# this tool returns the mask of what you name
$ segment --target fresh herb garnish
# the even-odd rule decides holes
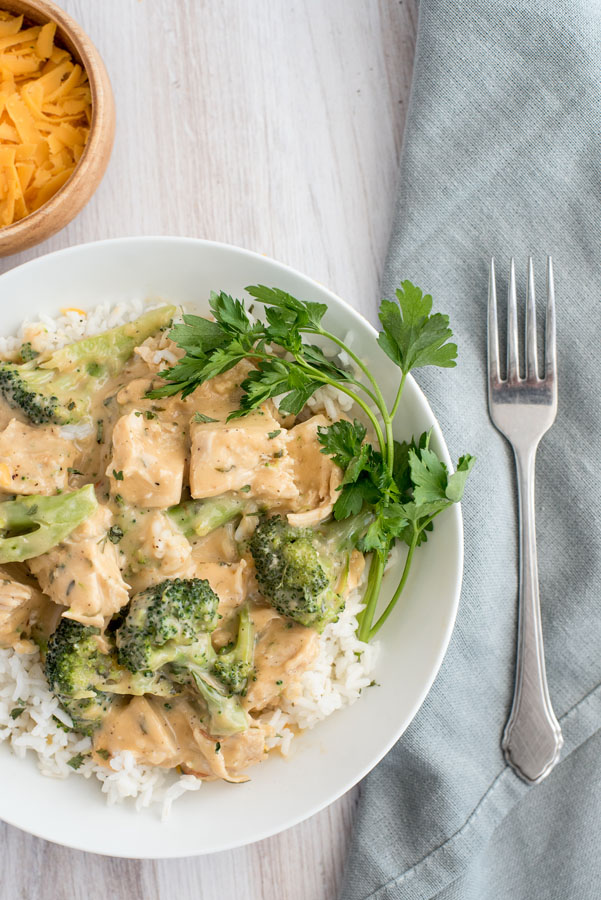
[[[280,433],[281,435],[281,429],[278,429],[271,432],[269,432],[267,436],[269,440],[276,438]]]
[[[109,759],[111,754],[109,750],[102,748],[100,748],[95,751],[98,756],[106,761],[107,760]]]
[[[84,473],[73,467],[68,467],[67,470],[69,475],[83,475]]]
[[[69,760],[68,759],[67,765],[68,765],[75,770],[78,770],[82,765],[84,761],[84,754],[78,753]]]
[[[124,476],[123,475],[123,471],[121,470],[117,471],[113,468],[112,473],[112,474],[115,480],[118,481],[122,481]]]
[[[114,544],[117,544],[123,537],[124,533],[122,528],[118,525],[112,525],[109,529],[107,533],[108,540]]]
[[[358,637],[365,642],[374,636],[389,616],[405,585],[416,547],[425,541],[437,515],[460,500],[474,457],[462,456],[453,475],[433,449],[431,432],[424,433],[416,440],[400,443],[393,439],[393,425],[409,371],[425,366],[454,367],[457,353],[447,315],[432,312],[432,298],[408,281],[403,281],[394,300],[382,300],[379,312],[381,327],[377,344],[401,371],[398,387],[392,406],[388,405],[372,372],[350,347],[324,327],[325,304],[301,301],[282,290],[261,285],[246,287],[249,294],[264,305],[266,322],[249,319],[244,302],[222,292],[210,294],[210,306],[215,322],[188,314],[168,335],[186,353],[175,366],[160,373],[166,384],[147,395],[154,398],[181,393],[184,398],[204,382],[233,368],[245,358],[255,363],[240,385],[242,393],[238,409],[229,414],[228,420],[247,414],[276,397],[280,413],[297,415],[319,387],[332,386],[352,399],[362,412],[375,437],[375,445],[369,442],[366,424],[342,420],[317,430],[322,449],[344,472],[333,514],[338,521],[358,514],[366,507],[373,515],[372,522],[356,543],[360,551],[373,554],[364,601],[366,606],[359,617]],[[386,561],[397,540],[409,547],[401,579],[392,599],[378,620],[374,621]],[[328,342],[335,345],[335,352],[343,351],[356,368],[345,367],[321,348]],[[314,335],[321,344],[304,343],[303,335]],[[280,430],[269,433],[269,439],[278,436]]]
[[[206,415],[199,412],[195,412],[193,419],[194,423],[202,423],[202,424],[219,422],[219,420]]]
[[[16,707],[11,710],[9,714],[12,719],[15,720],[20,717],[25,710],[25,707]]]

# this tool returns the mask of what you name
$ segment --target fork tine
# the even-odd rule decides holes
[[[510,266],[510,274],[508,294],[507,315],[507,383],[514,384],[519,381],[518,331],[517,318],[517,306],[514,258],[512,256]]]
[[[500,381],[499,358],[498,331],[496,287],[494,256],[491,260],[490,267],[488,302],[488,362],[489,382]]]
[[[551,378],[556,376],[557,367],[556,350],[556,322],[554,282],[552,256],[547,256],[547,302],[545,336],[545,374],[546,378]]]
[[[526,313],[526,375],[527,379],[538,379],[537,352],[536,321],[536,310],[533,259],[529,256],[528,267],[527,302]]]

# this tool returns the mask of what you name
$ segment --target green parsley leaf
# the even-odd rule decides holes
[[[193,419],[194,423],[202,423],[202,424],[219,422],[219,420],[206,415],[199,412],[195,412]]]
[[[113,468],[112,473],[112,474],[115,480],[120,481],[122,481],[124,476],[123,475],[123,471],[121,470],[117,471]]]
[[[431,365],[453,368],[456,364],[457,346],[453,343],[446,343],[452,335],[448,316],[440,314],[430,315],[432,304],[432,296],[424,294],[409,281],[404,281],[401,288],[396,291],[398,303],[387,300],[382,301],[379,312],[379,317],[383,328],[378,337],[378,342],[383,351],[400,367],[404,374],[415,368]]]
[[[272,439],[276,438],[280,433],[281,435],[281,429],[278,429],[268,433],[268,439],[272,440]]]
[[[251,324],[243,301],[233,298],[224,292],[216,293],[212,291],[209,302],[217,323],[221,326],[222,331],[235,337],[257,335],[263,331],[263,326],[259,324]]]
[[[11,710],[9,714],[12,719],[15,720],[21,716],[24,711],[25,713],[25,707],[16,707]]]
[[[183,324],[177,324],[169,331],[169,338],[180,348],[193,357],[197,357],[206,355],[215,349],[227,343],[227,337],[219,324],[208,319],[195,315],[187,314],[183,316]]]
[[[318,439],[322,447],[321,452],[330,455],[335,463],[344,470],[359,453],[366,436],[366,427],[356,418],[353,423],[345,420],[338,421],[327,427],[319,426],[317,430]]]
[[[114,525],[110,527],[107,533],[108,540],[112,543],[116,544],[120,542],[124,535],[123,529],[118,525]]]
[[[83,754],[79,753],[70,758],[66,764],[75,770],[77,770],[81,767],[83,763],[85,758]]]
[[[458,463],[457,471],[454,475],[449,476],[447,467],[430,448],[425,448],[420,450],[410,449],[409,454],[409,461],[412,481],[414,485],[414,501],[420,507],[428,504],[444,502],[449,505],[461,501],[466,480],[475,460],[470,455],[462,456]]]
[[[246,291],[252,296],[266,305],[286,310],[295,314],[297,325],[307,331],[319,330],[321,322],[327,311],[327,305],[320,303],[300,301],[288,293],[277,288],[269,288],[263,285],[246,286]]]

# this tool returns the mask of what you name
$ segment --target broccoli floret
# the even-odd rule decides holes
[[[115,631],[120,662],[133,672],[153,673],[162,671],[171,681],[193,690],[202,703],[201,719],[207,717],[206,731],[215,736],[225,736],[243,731],[248,727],[248,718],[237,697],[231,696],[211,679],[210,672],[216,659],[211,640],[211,634],[220,618],[217,611],[219,599],[205,579],[172,579],[147,589],[133,596],[125,622]]]
[[[280,516],[261,519],[248,544],[255,563],[258,584],[262,594],[278,612],[305,626],[312,627],[321,632],[327,623],[335,621],[345,605],[339,582],[347,571],[351,551],[366,530],[372,517],[368,512],[349,519],[320,526],[319,530],[291,526]]]
[[[231,521],[242,514],[245,506],[243,501],[233,496],[224,495],[214,499],[186,501],[167,510],[167,514],[180,531],[189,539],[200,538]]]
[[[78,526],[93,514],[98,507],[93,485],[87,485],[76,491],[49,497],[38,495],[24,496],[0,503],[0,563],[19,562],[35,557],[47,552],[63,540]]]
[[[98,630],[64,618],[49,640],[45,664],[45,672],[49,685],[64,708],[72,718],[74,729],[88,735],[99,727],[110,709],[116,694],[140,694],[151,693],[163,696],[170,696],[176,692],[175,687],[161,675],[144,676],[140,674],[133,675],[118,664],[115,650],[106,637],[100,638]]]
[[[41,354],[35,350],[30,342],[26,342],[22,344],[20,350],[20,354],[22,362],[27,362],[32,360]]]
[[[196,687],[206,706],[208,720],[207,725],[208,733],[216,737],[227,737],[247,730],[249,723],[248,716],[236,696],[229,696],[223,692],[203,673],[194,671],[193,676]]]
[[[170,322],[175,312],[175,307],[167,306],[146,313],[135,321],[109,330],[99,335],[81,340],[56,351],[46,358],[32,358],[26,350],[22,358],[30,357],[22,364],[0,363],[0,392],[11,407],[20,409],[35,424],[53,423],[61,425],[77,422],[89,414],[91,394],[111,376],[119,372],[137,345]]]
[[[216,677],[233,693],[242,693],[246,687],[248,679],[253,670],[254,656],[254,627],[247,607],[243,606],[240,611],[239,616],[238,633],[236,643],[232,649],[224,648],[218,655],[213,667],[213,671]]]
[[[144,671],[153,672],[171,663],[182,665],[189,663],[205,667],[213,655],[210,634],[215,628],[219,618],[217,610],[219,599],[205,579],[168,579],[133,596],[124,623],[115,631],[120,662],[133,672]]]

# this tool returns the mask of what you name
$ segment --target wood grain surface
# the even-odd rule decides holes
[[[104,180],[88,206],[66,229],[32,250],[0,261],[0,272],[51,250],[102,238],[140,234],[182,234],[228,242],[270,255],[295,267],[328,286],[373,320],[391,220],[402,131],[410,84],[416,21],[416,0],[59,0],[61,6],[84,26],[103,56],[113,85],[117,110],[116,146]],[[1,868],[0,900],[230,900],[334,900],[339,882],[359,787],[308,821],[277,836],[237,850],[206,857],[154,862],[105,858],[66,849],[38,839],[0,823]]]

